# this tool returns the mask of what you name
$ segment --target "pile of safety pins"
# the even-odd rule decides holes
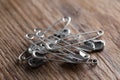
[[[79,63],[83,63],[95,65],[97,64],[97,59],[91,59],[90,57],[90,53],[97,52],[95,51],[100,51],[104,49],[105,43],[103,40],[98,40],[98,38],[102,36],[104,33],[102,30],[86,32],[82,33],[77,33],[80,31],[76,30],[76,32],[74,26],[71,26],[70,21],[71,23],[71,17],[63,17],[51,26],[46,29],[35,28],[34,30],[34,34],[26,34],[26,37],[31,43],[30,47],[25,51],[19,55],[18,60],[19,58],[19,61],[23,63],[23,62],[28,63],[29,66],[33,67],[37,67],[41,65],[46,62],[50,61],[54,61],[70,63],[78,64]],[[62,22],[63,24],[62,23],[59,28],[57,25]],[[70,26],[71,28],[68,27]],[[73,29],[73,33],[72,31]],[[55,27],[56,26],[58,27]]]

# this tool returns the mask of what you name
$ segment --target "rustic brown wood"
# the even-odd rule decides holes
[[[116,80],[120,80],[120,27],[120,0],[0,0],[0,80],[67,80]],[[62,64],[62,65],[56,62],[50,62],[37,69],[26,68],[26,66],[24,65],[19,65],[15,62],[20,53],[24,51],[29,45],[28,41],[25,39],[24,35],[27,33],[31,33],[34,27],[46,27],[50,25],[60,18],[67,15],[72,17],[72,23],[75,25],[79,26],[79,29],[82,33],[83,31],[96,30],[101,29],[105,31],[105,35],[101,38],[106,41],[106,46],[104,50],[104,51],[93,54],[91,56],[99,60],[99,64],[95,67],[90,66],[86,65],[74,65]]]

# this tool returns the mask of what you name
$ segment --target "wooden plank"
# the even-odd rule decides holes
[[[120,1],[118,0],[0,0],[0,80],[67,80],[116,80],[120,80],[120,42],[119,44],[120,38]],[[93,54],[92,53],[92,57],[98,59],[99,63],[96,67],[94,67],[86,65],[74,65],[60,64],[56,62],[50,62],[37,69],[26,68],[26,66],[24,65],[19,65],[15,62],[20,53],[24,51],[30,44],[29,43],[23,36],[27,33],[31,33],[35,27],[39,27],[43,28],[48,26],[50,25],[63,16],[71,16],[72,18],[72,22],[75,27],[80,29],[79,30],[80,32],[92,30],[96,30],[101,29],[105,31],[105,35],[100,39],[102,39],[106,41],[106,46],[104,50],[104,51]]]

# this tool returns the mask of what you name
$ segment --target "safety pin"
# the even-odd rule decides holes
[[[44,34],[51,29],[55,29],[53,27],[57,25],[58,23],[62,21],[65,22],[66,22],[66,23],[63,29],[66,28],[71,21],[71,17],[68,17],[66,16],[60,19],[50,26],[45,30],[43,31],[43,35]],[[56,32],[57,32],[57,31],[56,30]]]
[[[59,20],[51,26],[47,28],[48,29],[44,31],[43,34],[45,34],[48,30],[52,29],[50,30],[54,30],[54,32],[54,34],[55,34],[59,33],[65,29],[67,29],[65,28],[69,25],[71,25],[70,21],[71,23],[71,17],[67,17],[69,16],[65,17],[64,17]],[[91,31],[77,34],[72,34],[67,36],[63,38],[60,39],[65,39],[71,37],[77,36],[78,38],[78,36],[90,34],[97,33],[97,36],[93,37],[94,38],[89,40],[93,40],[97,38],[98,38],[104,34],[104,31],[100,30],[98,31]],[[62,29],[58,31],[55,30],[54,29],[53,27],[61,21],[65,21],[63,22],[67,21],[67,22],[63,28],[64,29]],[[53,34],[52,35],[48,35],[50,36],[48,37],[53,36]],[[75,28],[73,26],[70,27]]]
[[[96,39],[100,37],[104,34],[104,31],[100,30],[96,31],[91,31],[82,33],[76,34],[72,34],[65,37],[66,38],[62,38],[60,39],[64,39],[72,37],[76,37],[75,36],[77,37],[82,35],[86,35],[96,33],[98,34],[96,36],[92,38],[87,40],[87,41]]]
[[[63,62],[69,62],[67,61],[72,62],[70,60],[65,58],[65,57],[60,56],[52,52],[48,51],[48,53],[52,55],[61,59],[65,61]],[[39,57],[35,54],[35,52],[31,55],[35,58],[46,60],[45,59],[47,60],[49,58]]]

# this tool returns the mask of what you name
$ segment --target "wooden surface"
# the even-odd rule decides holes
[[[120,80],[120,0],[0,0],[0,80]],[[78,26],[81,32],[82,31],[96,30],[101,29],[105,31],[104,37],[103,35],[101,39],[105,40],[106,42],[106,46],[104,50],[104,51],[93,54],[92,53],[92,57],[98,59],[99,63],[96,67],[92,67],[87,65],[70,65],[66,64],[60,65],[59,63],[55,62],[50,62],[37,69],[33,69],[29,68],[24,65],[18,65],[16,62],[17,58],[21,52],[22,52],[30,45],[28,41],[25,39],[24,35],[27,33],[31,33],[35,27],[46,27],[50,25],[63,16],[71,16],[72,18],[72,22],[73,24]]]

